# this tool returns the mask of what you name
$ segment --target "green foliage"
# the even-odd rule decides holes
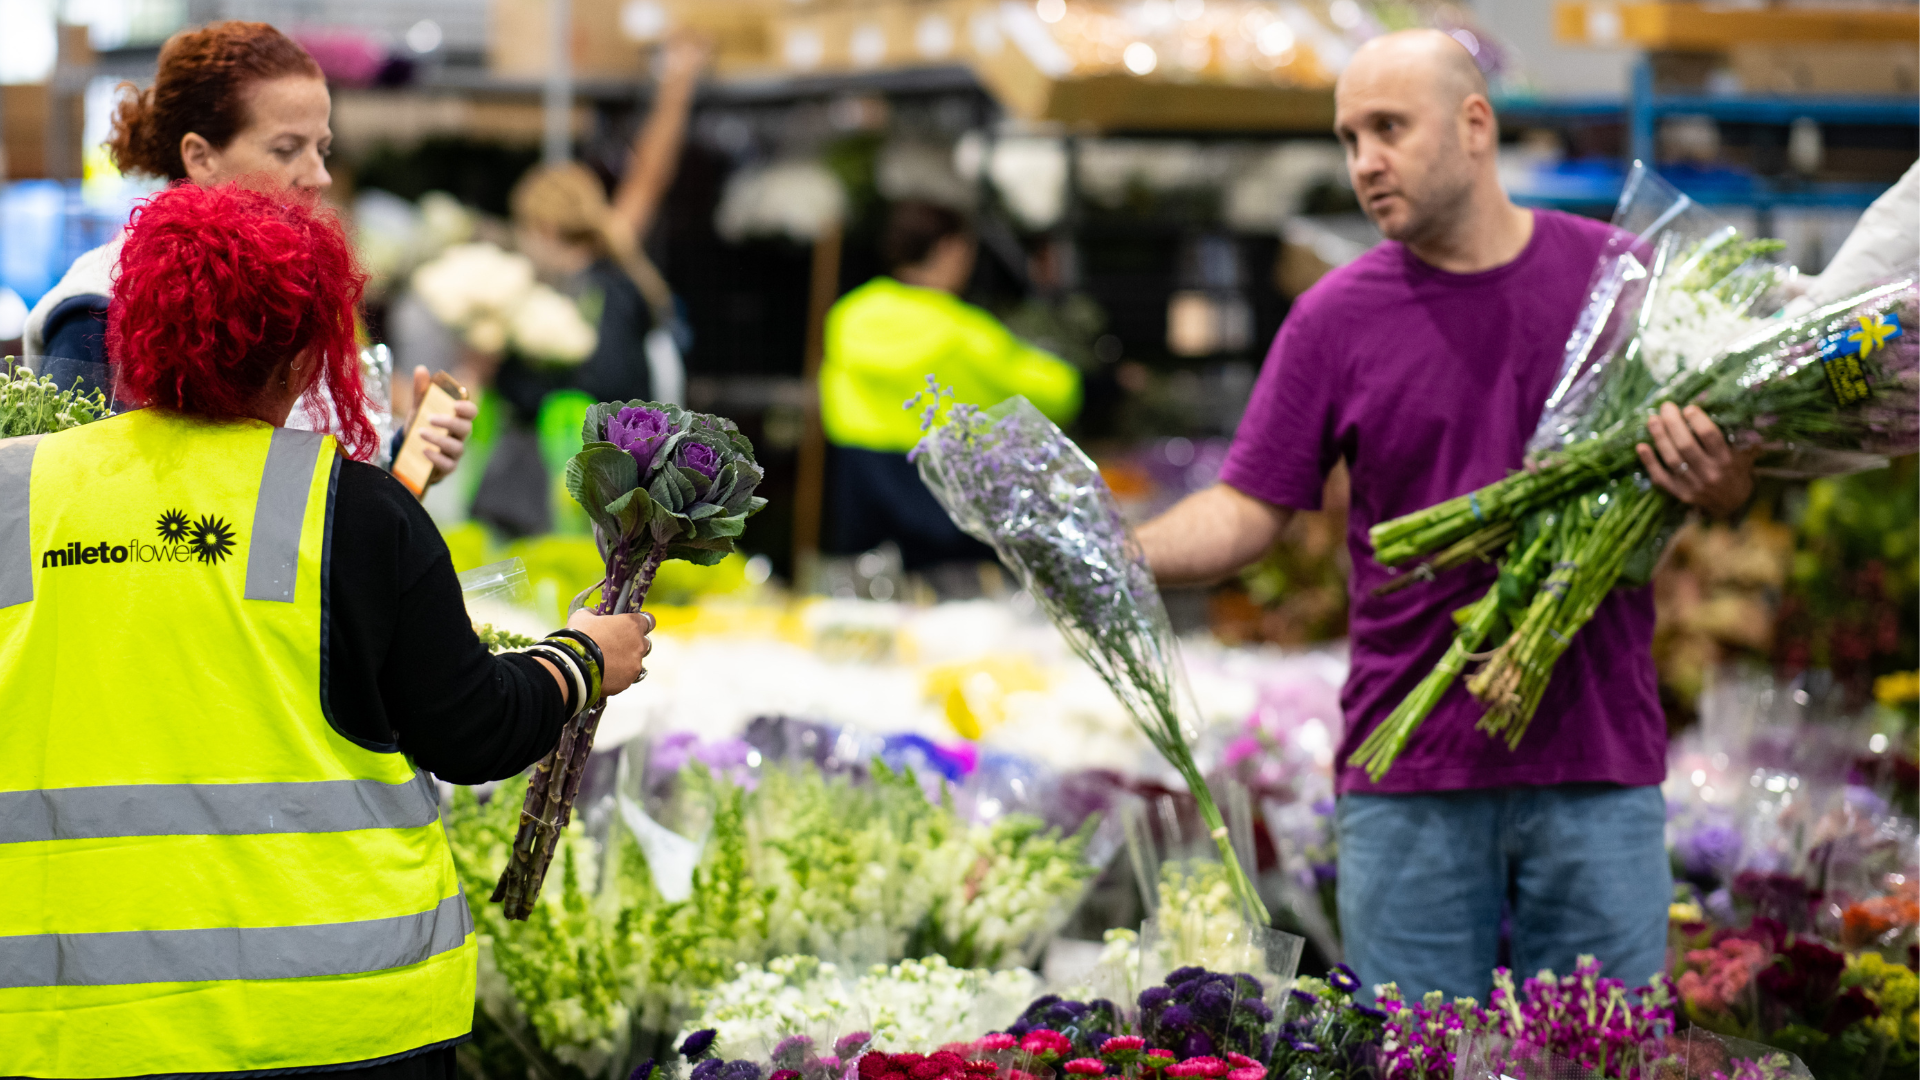
[[[104,395],[97,391],[91,394],[81,393],[79,379],[67,390],[61,390],[53,380],[37,377],[22,367],[7,370],[6,361],[0,361],[0,438],[53,433],[82,425],[105,417],[111,411]]]
[[[534,638],[505,629],[497,629],[490,623],[475,625],[475,631],[481,642],[491,652],[496,653],[510,649],[524,648],[534,643]]]
[[[482,968],[482,997],[496,970],[501,992],[488,1001],[497,1022],[520,1010],[549,1054],[582,1068],[617,1049],[633,1014],[664,1030],[698,991],[732,979],[738,963],[756,964],[799,952],[867,965],[938,953],[961,966],[1005,967],[1029,961],[1032,947],[1064,919],[1094,873],[1083,855],[1088,835],[1063,836],[1032,817],[1011,814],[988,826],[968,825],[946,802],[930,803],[916,777],[874,763],[867,782],[822,777],[816,769],[767,770],[751,792],[692,764],[679,774],[677,799],[710,810],[711,820],[688,900],[668,902],[655,886],[644,852],[624,828],[613,830],[606,882],[594,880],[601,858],[576,821],[562,838],[560,885],[547,885],[526,922],[509,921],[486,899],[507,859],[528,781],[523,777],[504,784],[483,807],[468,788],[458,790],[445,816],[448,835],[492,969]]]

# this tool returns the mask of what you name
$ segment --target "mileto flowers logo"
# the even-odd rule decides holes
[[[169,510],[162,515],[156,527],[162,539],[175,544],[184,542],[197,560],[203,563],[218,563],[225,560],[234,549],[234,532],[221,517],[204,514],[195,522],[188,526],[186,515],[177,510]]]
[[[43,552],[42,569],[98,564],[145,563],[181,563],[196,561],[205,564],[219,564],[232,555],[236,547],[236,531],[219,515],[202,515],[195,519],[179,509],[168,509],[157,518],[155,530],[160,543],[144,543],[137,537],[122,545],[107,541],[89,544],[76,541]]]

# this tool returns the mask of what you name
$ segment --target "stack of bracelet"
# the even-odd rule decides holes
[[[542,640],[517,651],[545,659],[559,669],[565,689],[567,717],[576,717],[598,701],[601,695],[604,656],[598,645],[585,633],[569,628],[554,631]]]

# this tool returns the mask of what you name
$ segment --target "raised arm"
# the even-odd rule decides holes
[[[644,238],[674,177],[681,154],[695,87],[711,50],[702,38],[682,35],[671,38],[663,48],[660,76],[650,111],[630,149],[624,173],[613,198],[611,210],[616,226],[637,243]]]
[[[1137,533],[1149,563],[1162,585],[1207,584],[1221,579],[1256,561],[1272,546],[1295,512],[1291,509],[1270,504],[1224,484],[1215,484],[1180,501],[1165,513],[1142,526]]]

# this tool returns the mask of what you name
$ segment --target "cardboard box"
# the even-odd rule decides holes
[[[570,50],[575,78],[636,78],[646,71],[646,45],[625,35],[621,26],[622,0],[571,0]],[[550,12],[546,0],[492,0],[489,17],[489,69],[496,75],[535,79],[548,73]]]
[[[1920,53],[1912,44],[1887,44],[1739,45],[1729,50],[1729,63],[1747,93],[1862,95],[1912,95],[1920,91]]]
[[[1712,3],[1653,2],[1622,3],[1611,0],[1560,0],[1553,10],[1555,38],[1562,43],[1611,47],[1632,45],[1650,49],[1720,51],[1737,44],[1874,43],[1906,43],[1910,50],[1920,37],[1920,11],[1912,5],[1752,7]]]

